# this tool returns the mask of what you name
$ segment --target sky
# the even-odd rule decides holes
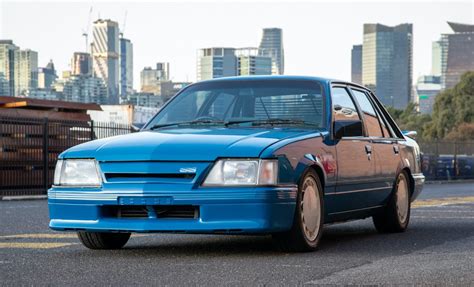
[[[404,1],[400,2],[380,1],[365,2],[327,1],[255,1],[245,0],[238,2],[224,0],[218,1],[175,1],[171,2],[107,1],[82,2],[10,1],[0,0],[0,39],[12,39],[16,45],[23,49],[28,48],[39,52],[39,67],[45,66],[51,58],[59,71],[68,70],[73,52],[85,50],[85,41],[81,34],[88,26],[89,12],[92,6],[92,22],[99,17],[117,21],[123,30],[124,36],[132,41],[134,50],[134,88],[139,90],[140,72],[145,66],[154,66],[156,62],[169,62],[171,78],[175,81],[196,81],[196,57],[198,49],[215,46],[236,47],[258,47],[263,27],[278,27],[283,29],[286,74],[316,76],[350,80],[351,52],[352,45],[363,43],[363,23],[379,23],[387,25],[396,25],[402,23],[412,23],[414,36],[413,53],[413,76],[415,80],[418,76],[431,73],[431,49],[432,41],[438,40],[441,33],[451,33],[446,21],[474,24],[474,1]]]

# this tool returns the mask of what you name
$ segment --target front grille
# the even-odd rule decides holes
[[[199,206],[183,205],[157,205],[151,206],[125,205],[122,206],[105,206],[102,208],[102,212],[105,217],[120,218],[135,218],[139,219],[148,218],[152,219],[156,218],[160,219],[161,218],[192,219],[199,218]]]
[[[125,179],[129,180],[134,179],[192,179],[196,176],[195,175],[194,173],[105,173],[105,176],[107,180],[119,179]]]

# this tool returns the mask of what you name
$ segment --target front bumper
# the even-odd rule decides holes
[[[296,201],[297,186],[273,187],[211,188],[201,188],[193,190],[180,190],[172,192],[159,191],[164,186],[156,185],[145,185],[131,188],[122,187],[115,190],[89,190],[58,188],[53,188],[48,191],[48,201],[50,217],[50,228],[57,230],[81,230],[103,232],[176,232],[199,233],[265,233],[289,230],[292,225]],[[194,206],[199,210],[197,218],[158,218],[153,214],[145,218],[122,218],[114,217],[104,213],[104,209],[110,207],[131,206],[136,205],[149,207],[158,206]]]
[[[414,190],[411,199],[412,203],[418,197],[422,190],[424,185],[425,180],[425,176],[421,173],[417,174],[413,174],[412,176],[414,184]]]

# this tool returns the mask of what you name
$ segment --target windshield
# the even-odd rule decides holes
[[[205,82],[188,87],[163,108],[145,128],[152,129],[167,127],[175,125],[223,125],[227,126],[234,125],[257,126],[265,125],[292,126],[296,125],[314,128],[323,128],[325,122],[323,118],[324,104],[323,88],[320,83],[313,81],[287,80],[235,80],[227,81]]]

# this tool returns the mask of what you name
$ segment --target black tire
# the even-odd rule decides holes
[[[277,233],[273,234],[272,237],[275,244],[280,250],[290,252],[304,252],[313,251],[317,249],[322,233],[324,221],[324,207],[323,190],[320,179],[314,170],[310,169],[303,176],[298,186],[297,201],[293,223],[291,230],[287,232]],[[305,223],[302,215],[303,207],[302,201],[303,199],[303,187],[308,177],[312,179],[316,185],[318,196],[319,194],[319,224],[315,231],[316,236],[312,239],[307,237],[305,230]]]
[[[84,246],[90,249],[119,249],[123,247],[128,241],[131,235],[130,233],[114,233],[92,232],[81,231],[77,233],[79,239]]]
[[[411,195],[409,178],[407,173],[403,170],[397,177],[395,181],[391,197],[386,207],[380,212],[373,216],[373,221],[376,228],[378,232],[383,233],[396,233],[403,232],[407,229],[409,222],[410,216],[411,204],[410,195]],[[397,199],[401,192],[406,193],[406,198],[408,202],[406,208],[408,209],[403,213],[406,215],[405,219],[399,214],[399,210],[401,207],[400,200]],[[405,184],[406,191],[401,189],[401,184]]]

